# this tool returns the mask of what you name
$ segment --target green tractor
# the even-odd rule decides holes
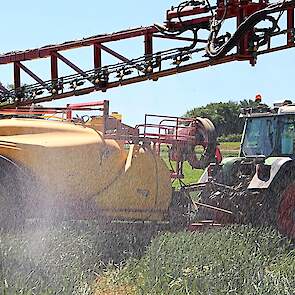
[[[200,205],[197,219],[204,220],[211,220],[215,223],[238,223],[243,224],[250,223],[254,225],[270,225],[278,228],[280,232],[291,238],[295,238],[295,105],[288,101],[283,103],[275,104],[272,109],[261,104],[255,108],[243,109],[241,115],[245,120],[245,124],[239,156],[226,158],[219,164],[212,164],[207,168],[199,181],[200,185],[205,184],[200,196]],[[205,204],[210,206],[201,206]]]

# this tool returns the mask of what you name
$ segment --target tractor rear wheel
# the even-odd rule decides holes
[[[18,230],[23,228],[25,219],[24,216],[23,196],[21,182],[22,180],[20,168],[12,162],[7,159],[0,157],[0,230],[5,231]]]
[[[295,240],[295,167],[289,164],[288,166],[282,167],[278,174],[273,181],[273,182],[268,190],[259,192],[251,199],[256,200],[249,209],[249,213],[247,223],[250,222],[255,225],[268,225],[278,229],[281,233],[291,239]]]
[[[292,182],[282,191],[281,196],[280,202],[278,207],[277,222],[278,228],[280,231],[282,233],[293,239],[295,239],[295,182]]]
[[[262,213],[265,215],[261,218],[267,220],[267,224],[271,225],[276,228],[284,235],[294,240],[295,238],[295,167],[291,164],[281,168],[281,169],[268,190],[264,194],[266,197],[262,207],[263,208]]]

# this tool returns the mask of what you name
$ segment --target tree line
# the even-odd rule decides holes
[[[245,100],[247,99],[238,102],[228,101],[229,102],[210,103],[205,106],[197,107],[192,109],[186,112],[185,117],[205,117],[209,119],[214,123],[218,136],[226,136],[234,134],[240,134],[243,132],[244,120],[239,117],[241,109],[244,108],[256,107],[259,104],[253,100]]]

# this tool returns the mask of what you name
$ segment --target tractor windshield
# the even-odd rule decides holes
[[[282,155],[293,155],[294,153],[295,133],[295,118],[293,117],[284,117],[280,119],[280,124],[279,145],[279,153]]]
[[[275,139],[276,135],[275,132],[277,124],[277,120],[276,117],[258,117],[256,118],[250,118],[247,120],[243,143],[242,144],[242,154],[245,156],[252,156],[263,155],[267,156],[271,155],[274,150],[275,144]]]

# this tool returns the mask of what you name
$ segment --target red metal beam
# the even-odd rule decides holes
[[[107,47],[103,45],[101,45],[101,49],[113,56],[117,58],[122,61],[127,62],[131,61],[130,60],[122,55]]]
[[[94,68],[96,69],[101,68],[102,64],[102,59],[101,44],[97,43],[96,43],[92,46],[94,46]]]
[[[51,54],[54,56],[55,56],[62,61],[67,65],[78,73],[84,76],[85,77],[88,75],[81,69],[66,58],[59,53],[57,52],[55,52]]]
[[[51,57],[51,79],[53,80],[57,80],[58,78],[58,59],[56,54],[52,54]]]
[[[151,34],[147,34],[144,36],[145,40],[144,38],[145,50],[145,55],[147,56],[152,55],[153,51],[153,35]]]
[[[101,35],[91,37],[75,41],[71,41],[61,44],[45,46],[41,48],[28,50],[24,51],[12,52],[0,55],[0,64],[6,64],[11,63],[15,61],[21,61],[30,60],[48,57],[54,52],[59,51],[63,51],[92,45],[102,43],[115,41],[132,38],[136,37],[143,36],[149,33],[154,33],[158,32],[157,28],[153,26],[148,27],[144,27],[127,30],[111,34]]]
[[[294,29],[294,8],[289,8],[287,11],[287,31],[288,29],[287,38],[287,44],[290,45],[294,43],[294,32],[291,31]]]
[[[104,106],[106,102],[106,100],[102,101],[99,101],[83,103],[69,104],[68,103],[67,108],[69,108],[74,110],[78,110],[82,108],[84,109],[85,107],[100,106]]]
[[[20,88],[21,84],[20,72],[20,68],[17,62],[14,62],[14,88],[16,89]]]
[[[42,79],[35,74],[25,66],[21,63],[19,62],[15,62],[15,65],[17,65],[17,67],[21,69],[25,72],[36,81],[43,86],[45,86],[46,85]]]

